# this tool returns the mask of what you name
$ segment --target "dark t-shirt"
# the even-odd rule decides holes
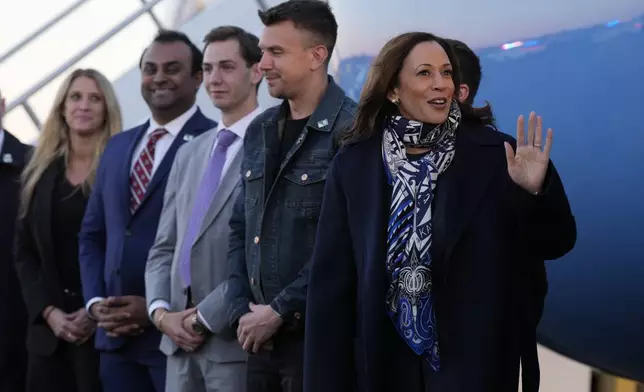
[[[293,146],[309,120],[309,116],[305,118],[296,120],[288,119],[285,124],[283,134],[281,138],[280,149],[280,162],[283,162],[288,152]]]
[[[288,152],[291,149],[309,121],[309,117],[296,120],[287,119],[285,123],[283,132],[281,136],[278,157],[278,162],[280,163],[275,166],[270,174],[271,178],[266,181],[266,195],[268,195],[270,189],[277,179],[281,164],[285,159]]]

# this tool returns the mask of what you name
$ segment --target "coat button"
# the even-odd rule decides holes
[[[295,318],[299,320],[300,318],[301,320],[301,314],[299,312],[295,312],[294,315]]]
[[[306,181],[308,179],[308,175],[306,173],[302,175],[301,178],[302,181]]]
[[[257,237],[254,237],[254,243],[257,244],[258,244],[260,240],[259,236],[255,236]]]
[[[247,170],[249,171],[246,171],[245,175],[247,178],[251,176],[252,173],[251,170]]]
[[[251,277],[250,280],[251,285],[255,285],[255,281],[254,277]]]

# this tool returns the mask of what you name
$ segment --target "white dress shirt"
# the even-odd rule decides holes
[[[221,178],[225,175],[236,155],[243,148],[243,142],[247,128],[255,117],[263,112],[258,106],[255,110],[233,124],[229,126],[220,121],[216,129],[217,135],[224,129],[227,129],[237,135],[237,137],[233,143],[228,147],[226,154],[226,159],[222,171]],[[167,301],[158,299],[152,302],[148,310],[151,318],[156,309],[162,308],[170,311],[171,307]],[[199,311],[197,312],[199,319],[208,329],[211,329],[204,318]],[[211,157],[214,152],[218,142],[218,137],[216,137],[211,150]]]
[[[178,117],[163,126],[159,125],[151,116],[149,120],[149,125],[145,134],[138,143],[133,153],[131,164],[131,171],[133,170],[139,156],[143,151],[146,146],[151,135],[154,131],[160,128],[167,130],[167,133],[158,140],[155,147],[155,153],[152,171],[150,174],[152,178],[167,152],[177,136],[191,117],[196,113],[197,108],[196,104]],[[88,313],[92,305],[103,300],[103,297],[94,297],[87,302],[86,309]]]

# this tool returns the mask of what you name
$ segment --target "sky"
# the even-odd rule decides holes
[[[89,0],[76,11],[53,27],[46,33],[0,64],[0,87],[7,102],[7,105],[82,50],[141,7],[141,0]],[[150,17],[145,14],[78,63],[77,67],[96,67],[111,80],[115,80],[126,71],[136,65],[141,52],[156,31],[155,25]],[[0,0],[0,53],[4,54],[12,47],[38,29],[76,0]],[[30,142],[38,134],[22,107],[8,114],[3,121],[4,126],[24,141]],[[40,116],[42,122],[48,112],[55,92],[66,74],[62,75],[31,98],[29,102]],[[155,8],[155,12],[162,21],[170,23],[173,8],[176,4],[176,0],[164,0]]]
[[[564,29],[586,27],[616,19],[634,17],[644,13],[644,0],[484,0],[362,0],[330,0],[339,26],[338,48],[342,56],[363,52],[370,54],[377,52],[388,39],[400,33],[415,30],[431,32],[440,35],[462,40],[472,47],[477,48],[500,44],[509,40],[516,40],[560,31]]]
[[[329,0],[339,24],[339,36],[334,60],[354,55],[375,54],[389,38],[404,31],[421,30],[463,40],[474,48],[484,47],[524,38],[555,32],[570,28],[586,27],[616,19],[626,19],[644,13],[644,0],[543,0],[530,2],[513,0],[395,0]],[[141,0],[89,0],[77,11],[8,60],[0,64],[0,87],[9,104],[77,53],[141,7]],[[82,67],[95,67],[115,82],[136,67],[141,52],[153,36],[157,28],[147,13],[76,65]],[[76,0],[0,0],[0,53],[3,53]],[[198,21],[199,25],[190,27],[195,32],[191,35],[198,44],[200,37],[216,23],[239,23],[240,18],[257,18],[256,14],[231,17],[226,16],[238,9],[247,14],[254,7],[255,0],[204,0],[213,5],[217,5],[227,15],[217,14],[215,18]],[[8,114],[3,121],[4,125],[24,141],[32,142],[38,134],[22,107]],[[29,101],[42,120],[49,110],[54,93],[65,74],[34,95]],[[166,26],[171,23],[178,0],[162,0],[154,11]],[[137,100],[139,87],[133,77],[127,79],[126,91],[116,91],[119,96],[127,95],[129,100]],[[282,0],[263,0],[270,7]]]

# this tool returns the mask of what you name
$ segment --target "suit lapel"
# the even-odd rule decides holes
[[[457,131],[456,152],[454,160],[446,172],[439,177],[433,207],[433,257],[445,270],[443,276],[447,280],[447,268],[453,251],[463,234],[490,185],[492,179],[499,175],[503,159],[499,159],[498,154],[503,158],[503,149],[497,141],[488,141],[476,134],[478,128],[463,128],[461,132]]]
[[[366,154],[359,160],[364,162],[364,168],[373,168],[373,175],[364,176],[366,183],[359,186],[362,195],[361,200],[365,200],[365,203],[359,203],[366,209],[362,215],[368,223],[363,226],[371,232],[366,232],[366,238],[373,239],[371,243],[367,241],[368,246],[364,260],[368,263],[367,268],[369,279],[375,282],[382,282],[382,284],[373,285],[371,296],[385,300],[387,285],[386,272],[387,230],[393,188],[388,182],[381,153],[382,134],[368,141],[369,145],[362,151]],[[369,264],[369,261],[375,261],[375,264]]]
[[[54,252],[53,248],[51,219],[55,184],[57,178],[62,169],[61,158],[58,158],[51,164],[43,174],[34,193],[35,197],[34,210],[33,208],[34,215],[32,216],[33,222],[37,222],[34,228],[37,235],[40,250],[44,259],[43,267],[48,275],[52,277],[54,282],[59,282],[58,268],[54,264],[52,256]]]
[[[132,215],[130,211],[130,199],[131,195],[130,186],[130,178],[132,162],[137,159],[134,155],[136,147],[145,134],[145,132],[149,126],[149,121],[148,121],[129,132],[133,132],[133,136],[130,141],[126,157],[127,159],[122,160],[121,163],[119,178],[123,179],[116,182],[120,188],[118,191],[122,202],[120,203],[122,216],[130,218]]]
[[[188,121],[176,137],[168,150],[164,156],[160,164],[149,183],[141,204],[135,213],[140,210],[142,205],[149,199],[160,186],[168,175],[173,163],[177,150],[189,139],[197,135],[197,131],[201,130],[205,127],[201,127],[201,121],[204,117],[198,109],[197,111]]]
[[[243,156],[243,148],[234,157],[229,167],[224,174],[217,189],[204,219],[199,233],[195,240],[195,244],[204,233],[212,224],[221,211],[226,202],[230,197],[240,180],[239,169]]]
[[[186,200],[190,200],[187,211],[188,215],[191,213],[205,173],[209,164],[210,159],[217,132],[213,131],[211,135],[207,138],[204,141],[198,148],[200,148],[189,159],[198,161],[193,165],[189,165],[189,167],[194,168],[189,172],[185,173],[185,175],[190,176],[189,181],[188,194]]]

